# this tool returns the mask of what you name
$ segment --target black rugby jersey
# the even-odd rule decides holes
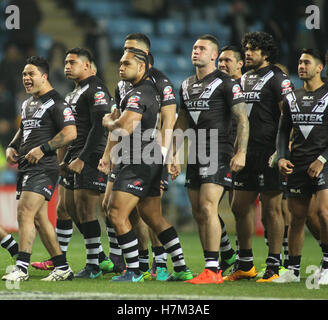
[[[233,149],[231,138],[231,122],[232,114],[231,110],[232,106],[245,101],[239,84],[233,80],[230,76],[218,70],[216,70],[199,81],[195,75],[190,77],[183,81],[180,90],[181,107],[187,112],[189,121],[189,127],[196,130],[196,138],[198,138],[199,129],[205,129],[206,133],[206,145],[208,152],[210,148],[210,138],[214,139],[218,145],[218,151],[232,155]],[[213,134],[209,129],[217,129],[217,132]]]
[[[107,130],[102,125],[102,117],[107,113],[111,112],[111,108],[115,103],[103,81],[96,76],[91,76],[81,81],[73,91],[67,95],[65,99],[71,106],[76,121],[77,131],[77,139],[70,145],[69,150],[72,159],[78,158],[89,163],[89,158],[92,153],[103,154],[107,141]],[[100,138],[96,140],[89,137],[96,134]]]
[[[21,131],[21,143],[18,152],[19,153],[18,168],[20,171],[33,170],[57,170],[58,166],[56,152],[44,155],[37,164],[29,164],[27,160],[24,157],[30,150],[49,141],[66,126],[75,124],[74,116],[70,107],[56,90],[52,90],[37,98],[31,97],[23,102],[21,110],[21,123],[20,127]]]
[[[292,91],[292,85],[286,74],[283,73],[280,68],[270,65],[256,71],[252,70],[244,74],[241,79],[241,84],[245,99],[249,120],[249,125],[250,129],[248,145],[250,147],[262,146],[273,150],[274,152],[275,146],[275,141],[277,133],[280,116],[279,102],[281,102],[286,94]]]
[[[300,88],[288,94],[284,99],[282,121],[286,121],[293,129],[292,141],[290,159],[294,165],[300,165],[311,164],[328,146],[328,84],[325,84],[313,92],[305,91],[305,88]]]
[[[155,86],[160,96],[161,104],[161,108],[169,105],[176,104],[176,98],[174,92],[173,86],[169,79],[160,71],[153,67],[149,69],[148,76]],[[118,106],[120,101],[133,86],[130,82],[121,80],[118,84],[115,91],[115,101]]]
[[[153,157],[155,148],[150,148],[151,152],[143,152],[149,144],[153,144],[153,147],[158,148],[158,155],[161,156],[160,148],[155,139],[156,137],[156,131],[159,119],[160,105],[160,98],[158,92],[150,80],[142,80],[128,91],[125,96],[121,99],[119,107],[122,113],[126,110],[136,112],[142,114],[142,118],[140,123],[134,130],[132,134],[128,137],[130,149],[126,150],[123,150],[123,161],[126,163],[144,163],[152,160],[149,156]],[[157,161],[161,161],[161,159],[157,159]]]

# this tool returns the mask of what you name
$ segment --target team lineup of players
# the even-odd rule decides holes
[[[49,65],[43,57],[29,57],[22,73],[23,86],[31,97],[22,104],[20,128],[6,150],[7,162],[18,165],[17,194],[18,243],[0,227],[1,244],[17,260],[13,271],[3,276],[3,280],[24,281],[29,279],[28,269],[35,235],[37,231],[51,258],[41,262],[32,262],[34,268],[52,271],[43,281],[58,281],[76,278],[95,279],[106,273],[118,273],[111,281],[141,282],[155,278],[159,281],[182,281],[193,284],[219,283],[257,277],[257,282],[300,282],[301,255],[305,224],[322,248],[322,262],[316,276],[319,284],[328,284],[328,170],[325,164],[328,158],[327,121],[328,88],[321,76],[325,63],[323,56],[316,49],[303,49],[298,58],[298,76],[304,83],[303,88],[295,89],[284,67],[277,63],[277,49],[273,36],[264,32],[250,32],[243,37],[241,47],[229,46],[220,49],[218,40],[208,33],[195,40],[190,59],[196,72],[181,83],[179,113],[172,84],[165,75],[153,67],[154,59],[150,53],[151,43],[146,35],[138,33],[129,34],[125,39],[119,70],[120,79],[113,99],[103,81],[96,76],[97,70],[92,54],[84,48],[72,48],[66,54],[64,70],[66,77],[75,83],[75,89],[63,99],[51,85]],[[161,198],[168,186],[168,175],[173,181],[181,172],[181,159],[184,149],[184,133],[188,130],[195,132],[195,139],[190,142],[188,161],[186,165],[186,186],[204,255],[204,271],[194,275],[187,266],[177,231],[162,214]],[[252,240],[254,203],[259,196],[268,254],[265,268],[259,273],[253,263]],[[73,231],[73,222],[84,237],[86,252],[86,266],[74,275],[65,257]],[[224,224],[218,213],[218,205],[225,192],[229,191],[229,202],[236,221],[236,251],[232,249]],[[47,205],[58,182],[57,224],[55,230],[47,218]],[[100,210],[106,224],[110,248],[108,257],[103,251],[100,239],[101,230],[97,214]],[[149,265],[148,241],[153,251],[153,266]],[[171,257],[173,270],[170,274],[167,268],[167,254]],[[205,145],[201,145],[200,132],[204,133]],[[230,274],[222,274],[232,266]]]

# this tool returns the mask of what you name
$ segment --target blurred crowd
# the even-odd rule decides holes
[[[291,0],[287,1],[283,0],[266,1],[264,6],[261,0],[237,0],[231,1],[223,0],[219,1],[213,0],[137,0],[127,0],[132,8],[133,17],[141,17],[154,21],[159,19],[170,18],[187,22],[194,19],[203,20],[209,23],[219,19],[221,23],[231,28],[230,44],[239,44],[243,34],[249,31],[261,30],[271,33],[278,42],[280,50],[280,62],[286,66],[291,74],[295,74],[297,65],[297,49],[304,47],[316,47],[323,52],[327,52],[328,25],[324,17],[328,16],[328,2],[323,0]],[[39,0],[3,0],[0,5],[0,26],[1,30],[0,41],[0,184],[8,184],[15,183],[15,169],[7,166],[4,153],[19,125],[20,106],[26,95],[21,84],[21,73],[27,57],[39,53],[37,49],[37,36],[43,16]],[[109,47],[99,45],[106,34],[99,21],[85,11],[78,9],[77,3],[84,0],[54,0],[58,7],[66,9],[75,23],[83,28],[85,35],[83,45],[92,50],[98,62],[99,75],[102,76],[104,62],[112,53]],[[67,48],[61,42],[53,42],[47,53],[47,57],[50,63],[50,80],[57,91],[64,95],[72,89],[72,84],[64,79],[63,70],[64,55]],[[6,18],[5,8],[12,3],[20,8],[20,30],[7,30],[4,23]],[[304,9],[309,5],[317,5],[320,9],[320,30],[307,30],[304,21],[307,15]],[[111,40],[108,34],[108,43]]]

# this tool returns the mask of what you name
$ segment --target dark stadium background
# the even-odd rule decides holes
[[[48,58],[50,62],[50,80],[55,89],[64,95],[72,89],[72,83],[65,79],[63,73],[63,62],[65,49],[77,46],[87,46],[95,55],[99,76],[105,80],[112,95],[118,79],[118,62],[121,55],[125,36],[129,33],[136,32],[146,33],[151,39],[151,51],[155,58],[155,67],[164,72],[174,84],[176,94],[183,79],[193,73],[193,67],[190,62],[190,57],[192,45],[198,36],[207,33],[217,36],[221,47],[228,44],[239,44],[244,33],[251,31],[266,31],[272,34],[276,40],[280,50],[279,63],[286,66],[296,87],[301,85],[296,75],[298,49],[305,47],[316,47],[324,53],[328,50],[328,26],[326,20],[328,8],[328,1],[254,0],[247,1],[237,0],[62,0],[0,0],[0,197],[4,190],[1,186],[15,185],[16,167],[7,167],[4,156],[4,151],[16,131],[19,120],[19,108],[26,95],[21,83],[21,72],[28,56],[36,54]],[[189,203],[183,185],[185,176],[181,175],[177,182],[171,184],[168,192],[164,198],[164,209],[175,221],[180,228],[193,228]],[[10,16],[4,12],[11,3],[20,8],[20,30],[10,30],[6,29],[6,19]],[[320,10],[320,30],[309,30],[306,26],[306,8],[310,5],[316,5]],[[233,225],[232,213],[226,212],[228,228]],[[229,211],[224,201],[223,212]],[[0,202],[6,201],[1,197]]]

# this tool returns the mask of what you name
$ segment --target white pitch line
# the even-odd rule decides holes
[[[10,290],[6,291],[0,291],[0,300],[285,300],[281,298],[258,297],[242,296],[214,296],[192,295],[160,295],[138,294],[121,294],[93,292],[73,292],[61,293],[41,292],[37,291],[33,292],[27,291],[21,291]],[[295,300],[305,300],[303,299],[292,299]]]

